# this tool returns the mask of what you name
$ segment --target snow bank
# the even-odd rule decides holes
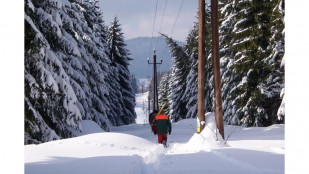
[[[54,141],[37,145],[29,145],[25,146],[25,174],[52,174],[56,173],[77,174],[94,174],[101,173],[124,174],[152,174],[156,173],[165,174],[210,173],[231,174],[243,173],[258,174],[284,174],[284,125],[276,125],[269,127],[262,128],[258,127],[250,128],[238,127],[238,132],[233,135],[229,141],[230,147],[221,147],[222,143],[220,139],[217,141],[210,131],[206,129],[200,134],[194,134],[191,124],[196,123],[195,118],[178,122],[173,124],[173,133],[169,135],[170,147],[164,148],[157,144],[156,136],[151,134],[149,126],[138,124],[116,127],[113,129],[132,134],[130,135],[123,133],[96,133],[75,138]],[[213,114],[207,114],[206,119],[207,125],[211,128],[214,124],[214,118]],[[85,124],[92,124],[91,121],[83,123],[85,129]],[[200,138],[202,134],[206,139]],[[146,138],[136,137],[138,135]]]
[[[100,133],[105,132],[96,122],[89,120],[82,120],[81,122],[82,132],[76,135],[80,136],[94,133]]]
[[[179,151],[187,153],[195,153],[201,151],[209,151],[214,148],[218,148],[226,146],[225,144],[224,146],[224,141],[221,136],[216,130],[216,126],[215,115],[214,113],[206,113],[205,116],[206,125],[204,129],[201,133],[194,133],[194,134],[187,143],[183,144],[174,144],[174,148],[176,148],[178,152]]]
[[[155,146],[154,144],[147,140],[131,135],[119,133],[109,133],[105,132],[103,133],[96,133],[73,138],[53,141],[36,145],[29,145],[25,146],[25,163],[44,162],[52,162],[56,160],[62,161],[61,158],[86,158],[104,156],[124,156],[141,155],[141,152],[147,151]],[[38,173],[33,171],[28,173]],[[88,122],[85,124],[93,124]]]

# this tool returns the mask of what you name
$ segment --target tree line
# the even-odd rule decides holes
[[[81,120],[92,120],[105,130],[109,130],[110,126],[116,126],[134,123],[136,118],[135,107],[135,96],[132,85],[132,77],[128,68],[131,59],[129,50],[127,50],[120,24],[116,17],[110,25],[106,26],[103,20],[103,14],[98,4],[98,0],[65,0],[61,1],[49,0],[24,0],[25,9],[24,22],[25,27],[24,72],[25,79],[24,83],[25,91],[24,101],[25,105],[25,140],[25,144],[40,143],[52,140],[77,136],[82,131]]]
[[[268,126],[277,123],[284,123],[284,114],[277,115],[284,93],[284,66],[283,59],[285,51],[284,46],[284,0],[277,0],[271,1],[267,0],[255,1],[219,0],[219,35],[220,57],[220,67],[222,82],[222,92],[224,121],[229,124],[247,126]],[[170,116],[173,121],[189,118],[196,118],[197,114],[197,75],[198,53],[198,25],[196,22],[187,37],[185,46],[178,45],[170,36],[162,34],[168,44],[172,58],[172,65],[170,73],[165,74],[160,82],[159,97],[159,103],[162,105],[164,101],[169,101],[165,110]],[[206,112],[213,112],[214,106],[214,92],[211,45],[211,37],[210,6],[206,6],[206,28],[205,87]]]

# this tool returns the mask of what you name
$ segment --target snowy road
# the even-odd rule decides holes
[[[173,124],[173,129],[172,134],[168,137],[169,147],[165,148],[157,144],[157,137],[151,133],[149,125],[135,124],[117,127],[113,127],[110,132],[100,132],[98,128],[89,123],[84,124],[85,130],[92,134],[83,133],[84,136],[68,139],[54,141],[37,145],[29,145],[25,146],[25,174],[32,174],[100,174],[152,174],[156,173],[163,174],[185,174],[199,172],[199,173],[236,174],[242,173],[245,174],[284,174],[284,162],[285,150],[284,135],[285,125],[274,125],[270,127],[262,128],[246,128],[229,126],[225,126],[225,134],[228,135],[234,128],[236,130],[226,145],[221,141],[214,141],[212,131],[206,131],[201,135],[195,134],[196,119],[188,119]],[[138,113],[137,123],[142,123],[144,116],[141,102],[145,95],[138,95],[136,112]],[[211,114],[208,121],[211,127]],[[90,128],[86,126],[92,125]]]
[[[246,128],[236,127],[237,131],[232,136],[228,142],[228,145],[224,146],[216,144],[204,144],[209,147],[190,147],[190,143],[188,143],[194,133],[193,127],[196,121],[195,119],[189,119],[173,124],[173,133],[167,138],[170,144],[169,148],[165,149],[160,147],[149,149],[149,156],[153,157],[151,162],[144,158],[143,171],[142,173],[160,173],[164,174],[177,173],[177,174],[182,173],[184,174],[196,172],[204,173],[218,173],[222,174],[227,173],[258,173],[262,174],[271,173],[284,173],[284,126],[280,125],[276,125],[268,128]],[[138,125],[133,125],[118,127],[114,127],[113,131],[121,133],[126,133],[147,139],[155,144],[157,141],[157,137],[151,134],[149,125]],[[226,132],[235,128],[235,127],[230,126],[226,126]]]

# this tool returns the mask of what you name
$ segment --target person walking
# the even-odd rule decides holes
[[[167,133],[171,134],[172,128],[171,122],[168,116],[164,114],[158,114],[160,115],[156,115],[154,119],[152,121],[153,126],[157,127],[156,128],[156,130],[153,129],[154,134],[157,134],[158,138],[158,142],[159,144],[163,144],[166,148],[167,146]]]
[[[155,109],[151,114],[150,112],[149,119],[149,123],[151,127],[152,131],[154,134],[155,136],[156,134],[156,132],[157,128],[155,124],[154,125],[154,120],[156,116],[158,113],[157,109],[156,111]]]

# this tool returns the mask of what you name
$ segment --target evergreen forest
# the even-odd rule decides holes
[[[78,136],[82,129],[80,120],[91,120],[97,123],[102,129],[109,131],[110,127],[134,123],[136,118],[135,107],[135,94],[132,85],[132,76],[128,68],[129,63],[132,59],[127,49],[119,20],[115,18],[108,27],[104,22],[103,13],[98,4],[99,0],[24,0],[24,7],[25,42],[24,57],[25,62],[24,75],[25,79],[24,83],[25,91],[24,101],[25,107],[25,133],[24,144],[40,143],[53,140]]]
[[[239,125],[247,127],[254,126],[267,126],[278,123],[284,123],[284,112],[280,112],[280,106],[283,100],[284,94],[284,55],[285,51],[284,44],[284,0],[265,0],[257,1],[219,0],[219,45],[221,80],[221,86],[223,105],[223,115],[225,123],[233,125]],[[164,111],[169,114],[172,120],[176,122],[182,119],[197,117],[197,80],[198,48],[198,24],[196,23],[189,33],[185,45],[182,46],[178,44],[169,36],[162,34],[169,46],[170,52],[172,56],[172,64],[171,71],[163,76],[160,82],[159,97],[159,102],[161,106],[167,100],[168,104]],[[206,112],[214,112],[214,88],[212,63],[211,16],[209,3],[206,9],[206,33],[205,80],[205,94]]]
[[[120,126],[135,123],[136,114],[135,109],[135,94],[138,89],[135,78],[130,72],[128,67],[132,58],[125,42],[120,22],[116,16],[108,26],[103,19],[103,13],[99,6],[99,0],[24,0],[24,86],[25,90],[24,99],[24,144],[37,144],[53,140],[78,136],[82,130],[81,120],[91,120],[97,123],[104,131],[109,131],[112,126]],[[249,127],[254,126],[268,126],[273,124],[284,123],[284,112],[279,112],[283,101],[285,85],[284,62],[285,45],[284,0],[255,0],[251,1],[235,0],[219,0],[219,35],[221,82],[223,118],[227,124]],[[197,81],[198,49],[198,24],[192,21],[193,27],[188,34],[186,41],[183,46],[171,37],[165,34],[161,34],[169,48],[172,59],[170,72],[164,73],[159,79],[159,106],[168,101],[163,111],[169,115],[173,122],[189,118],[197,118]],[[206,112],[214,112],[214,81],[212,64],[211,16],[209,4],[206,10],[205,100]]]

